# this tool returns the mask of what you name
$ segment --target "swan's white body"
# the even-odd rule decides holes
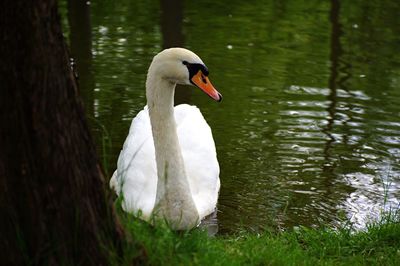
[[[214,142],[210,128],[197,107],[184,104],[173,107],[173,96],[176,83],[188,84],[189,74],[186,67],[182,68],[182,61],[188,61],[197,64],[204,64],[195,54],[187,50],[179,48],[165,50],[155,57],[149,69],[146,85],[146,92],[148,105],[133,119],[128,136],[119,157],[117,168],[110,181],[110,186],[115,189],[118,195],[123,195],[123,210],[133,213],[140,213],[142,219],[149,220],[152,215],[164,217],[176,229],[189,229],[196,225],[206,216],[212,213],[216,207],[220,185],[219,174],[219,169]]]
[[[174,111],[177,128],[178,137],[191,193],[200,217],[204,217],[213,212],[216,205],[220,186],[219,175],[219,167],[216,155],[215,147],[210,128],[204,119],[198,108],[184,104],[175,107]],[[134,119],[132,122],[129,133],[119,157],[118,162],[118,168],[113,177],[113,182],[118,181],[122,178],[123,185],[122,190],[124,197],[124,206],[125,210],[132,212],[142,211],[142,215],[146,219],[150,218],[155,204],[157,185],[157,169],[155,157],[155,153],[147,105]],[[118,187],[117,183],[112,185],[114,188]]]

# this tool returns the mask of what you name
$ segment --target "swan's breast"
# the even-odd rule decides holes
[[[219,165],[217,159],[216,151],[211,129],[198,108],[185,104],[175,106],[175,117],[177,125],[177,131],[183,158],[192,196],[201,218],[213,212],[217,202],[220,185],[219,176]]]

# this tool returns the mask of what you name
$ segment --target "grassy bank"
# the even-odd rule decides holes
[[[381,222],[370,225],[366,231],[360,232],[355,232],[349,229],[334,230],[330,229],[309,229],[305,228],[284,232],[265,232],[259,235],[252,233],[242,233],[237,235],[227,236],[208,237],[206,233],[200,230],[193,230],[189,232],[181,233],[174,232],[163,226],[153,227],[126,214],[121,214],[121,218],[131,239],[123,248],[123,257],[114,256],[112,260],[115,265],[129,265],[140,257],[145,264],[158,265],[314,265],[400,265],[400,222],[399,215],[387,215]]]

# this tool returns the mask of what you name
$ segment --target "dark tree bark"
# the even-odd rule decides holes
[[[94,144],[90,135],[76,83],[69,64],[69,56],[62,33],[56,0],[36,0],[28,1],[2,0],[0,6],[0,148],[0,248],[1,264],[66,264],[70,265],[87,264],[102,265],[107,264],[108,248],[118,243],[121,236],[116,225],[111,205],[105,195],[105,182],[96,156]]]

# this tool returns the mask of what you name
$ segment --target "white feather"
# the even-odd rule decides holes
[[[177,132],[191,193],[200,217],[204,217],[212,213],[215,209],[217,202],[220,187],[219,172],[219,165],[217,159],[215,146],[211,130],[200,111],[197,107],[184,104],[174,107],[174,113],[177,126]],[[123,207],[125,211],[136,213],[140,210],[144,219],[149,219],[153,210],[156,198],[157,180],[157,170],[154,147],[147,105],[133,120],[126,140],[119,157],[117,169],[114,173],[109,185],[116,190],[119,195],[122,187],[124,198],[124,202]]]
[[[172,225],[176,229],[187,229],[192,227],[202,219],[213,212],[216,207],[220,185],[218,164],[215,146],[210,128],[197,107],[184,104],[173,107],[173,96],[176,83],[185,84],[190,84],[188,67],[182,62],[186,61],[195,64],[204,64],[199,57],[186,49],[178,48],[166,49],[154,57],[153,61],[149,68],[146,84],[146,93],[148,105],[152,107],[150,111],[147,105],[133,120],[118,161],[117,169],[110,180],[110,187],[114,189],[118,195],[123,195],[123,207],[126,212],[141,213],[141,218],[148,220],[154,213],[155,205],[159,206],[161,213]],[[214,89],[214,96],[220,94]],[[157,184],[161,178],[163,183]]]

